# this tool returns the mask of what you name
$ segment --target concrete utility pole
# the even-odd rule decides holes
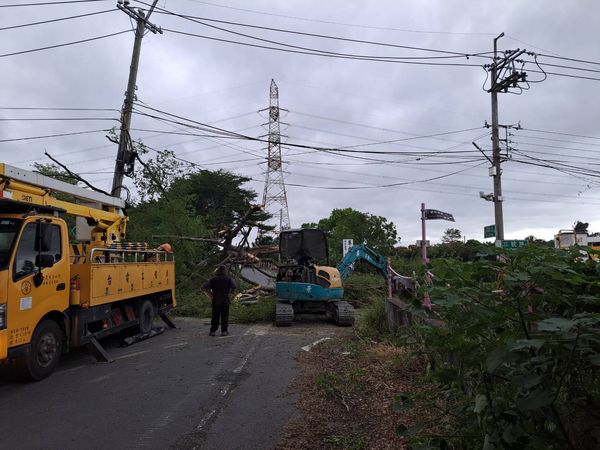
[[[133,104],[135,97],[136,84],[142,40],[147,29],[153,33],[162,33],[161,28],[156,26],[149,22],[149,18],[155,7],[158,0],[154,1],[147,15],[140,9],[136,10],[129,6],[129,0],[118,0],[117,7],[131,17],[136,20],[137,24],[131,62],[127,89],[124,102],[121,113],[121,122],[120,135],[118,143],[118,151],[115,166],[111,194],[119,198],[121,192],[124,175],[130,175],[133,171],[136,155],[130,145],[130,138],[129,133]]]
[[[503,58],[498,58],[497,43],[498,39],[504,36],[503,32],[493,40],[494,46],[494,58],[492,64],[487,64],[483,67],[490,72],[491,84],[490,89],[486,91],[491,92],[492,114],[492,165],[490,169],[490,176],[493,176],[493,184],[494,190],[493,195],[495,218],[496,240],[501,242],[504,238],[503,205],[501,178],[502,173],[501,168],[502,157],[500,153],[499,125],[498,120],[498,100],[497,96],[499,92],[508,92],[511,90],[523,90],[518,83],[527,83],[527,73],[516,68],[516,64],[521,64],[521,70],[526,62],[518,58],[525,53],[529,55],[535,54],[520,49],[503,51]],[[486,200],[488,196],[479,193]],[[508,148],[508,133],[507,135],[507,150]]]
[[[491,173],[493,177],[494,207],[495,218],[496,240],[504,240],[503,208],[502,204],[501,167],[498,119],[498,104],[496,80],[497,80],[497,40],[505,35],[502,33],[494,39],[494,62],[491,71],[491,93],[492,115],[492,140],[493,148]]]

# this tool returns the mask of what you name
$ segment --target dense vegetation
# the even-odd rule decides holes
[[[428,399],[439,411],[439,416],[400,433],[414,435],[415,448],[554,449],[596,449],[600,444],[600,385],[597,378],[600,365],[600,285],[598,264],[577,251],[567,252],[533,245],[512,253],[501,254],[494,248],[483,249],[477,261],[460,263],[453,259],[434,259],[430,269],[433,276],[420,287],[419,298],[427,291],[434,305],[433,312],[421,307],[421,300],[415,299],[415,317],[440,319],[443,323],[417,320],[403,341],[427,357],[431,365],[430,381],[436,384],[437,397]],[[433,433],[419,434],[420,427],[431,426],[431,421],[436,422]]]

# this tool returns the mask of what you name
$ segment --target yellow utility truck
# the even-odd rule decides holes
[[[136,326],[142,333],[150,333],[155,316],[160,316],[169,326],[173,326],[166,314],[175,306],[175,265],[172,253],[148,249],[146,244],[124,242],[127,220],[123,200],[5,164],[0,164],[0,364],[15,364],[27,379],[39,380],[48,376],[56,367],[62,353],[72,347],[87,346],[101,359],[111,360],[97,340],[105,336]],[[76,226],[70,229],[65,219],[75,217]],[[71,243],[69,233],[77,234]]]

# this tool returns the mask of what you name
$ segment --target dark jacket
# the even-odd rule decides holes
[[[232,278],[225,275],[216,275],[209,280],[203,285],[203,289],[211,292],[213,296],[213,303],[217,305],[224,304],[228,304],[230,299],[230,294],[236,287],[235,283]]]

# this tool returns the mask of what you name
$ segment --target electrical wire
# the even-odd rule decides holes
[[[312,49],[297,46],[293,46],[275,41],[259,38],[258,37],[237,32],[224,28],[218,27],[204,23],[204,21],[270,31],[332,40],[365,44],[379,46],[437,53],[441,53],[448,56],[434,57],[388,57],[396,59],[423,59],[456,58],[482,57],[494,52],[485,52],[475,53],[448,51],[443,50],[419,47],[394,44],[382,42],[356,39],[313,33],[304,32],[279,28],[261,26],[252,24],[194,16],[186,14],[180,14],[158,7],[156,12],[175,16],[181,18],[209,27],[240,36],[280,45],[284,45],[304,50],[316,51]],[[136,0],[147,6],[151,5],[142,1]],[[367,56],[375,58],[382,58],[375,56]],[[326,52],[333,54],[340,54],[333,52]]]
[[[65,43],[52,45],[48,46],[31,49],[3,54],[0,54],[0,58],[25,54],[35,52],[52,49],[94,41],[119,35],[131,32],[131,30],[126,30],[117,32],[94,37]]]
[[[579,62],[583,63],[588,64],[600,65],[600,62],[588,60],[579,59],[560,56],[556,55],[544,54],[539,54],[539,56],[550,58],[559,59],[574,62]]]
[[[42,2],[32,3],[10,4],[4,5],[0,5],[0,8],[23,7],[34,6],[40,6],[57,5],[66,4],[89,3],[100,2],[109,0],[62,0],[60,1]]]
[[[197,0],[190,0],[198,3],[233,10],[248,12],[256,14],[278,17],[296,20],[327,24],[330,25],[337,25],[367,29],[373,29],[389,31],[396,31],[412,33],[436,34],[459,35],[482,36],[496,36],[495,33],[460,32],[435,31],[415,30],[398,28],[373,26],[358,24],[354,24],[316,19],[285,15],[254,10],[223,5]],[[144,3],[138,0],[133,0],[142,3]]]
[[[305,51],[274,47],[220,38],[193,33],[175,30],[167,28],[162,28],[162,30],[176,34],[199,38],[238,45],[257,48],[292,53],[333,58],[355,60],[382,62],[400,64],[424,65],[431,66],[443,66],[466,67],[481,67],[476,64],[456,63],[440,63],[416,61],[394,60],[385,59],[354,56],[343,56],[326,53],[322,51]]]
[[[95,12],[82,14],[71,16],[54,19],[51,19],[42,21],[23,24],[3,27],[0,27],[0,31],[10,30],[15,29],[45,24],[53,23],[80,18],[104,14],[109,12],[116,11],[116,9],[109,9],[107,10],[99,11]]]
[[[107,132],[111,130],[107,129],[100,129],[98,130],[94,130],[74,132],[48,135],[35,136],[16,138],[0,139],[0,143],[21,141],[42,139],[59,137],[80,135],[87,134],[102,132]]]
[[[357,148],[375,145],[388,144],[398,142],[405,142],[419,139],[443,136],[477,130],[483,127],[474,127],[469,129],[456,130],[419,136],[389,140],[333,148],[317,147],[287,142],[283,145],[290,147],[313,149],[319,151],[331,151],[355,153],[382,154],[405,154],[405,152],[394,152],[355,150]],[[173,121],[169,119],[161,118],[152,115],[142,114],[150,117],[173,122],[179,125],[189,126],[191,128],[199,128],[204,131],[210,130],[226,137],[269,143],[267,139],[256,138],[229,131],[222,128],[215,127],[190,119],[145,105],[140,105],[155,112],[189,122],[195,125],[191,126],[179,121]]]
[[[536,132],[550,134],[555,135],[559,135],[572,137],[576,137],[589,139],[596,140],[600,141],[600,137],[594,136],[589,136],[571,133],[560,132],[547,130],[542,130],[530,128],[526,128],[522,127],[523,130]]]
[[[113,121],[120,122],[119,119],[112,118],[90,117],[86,117],[80,118],[76,117],[56,118],[4,118],[0,117],[0,121],[66,121]]]
[[[117,109],[113,108],[80,108],[58,107],[0,107],[0,110],[16,110],[39,111],[98,111],[117,112],[121,112]]]

